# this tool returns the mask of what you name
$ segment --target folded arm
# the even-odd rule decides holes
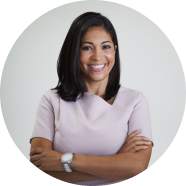
[[[103,178],[110,180],[122,180],[130,178],[136,175],[145,170],[148,166],[151,154],[152,145],[149,145],[148,149],[137,151],[139,152],[133,153],[130,152],[118,154],[110,156],[94,156],[80,155],[76,154],[74,155],[74,159],[71,164],[72,169],[90,174]]]
[[[64,172],[64,170],[60,159],[63,154],[55,151],[48,151],[50,152],[54,152],[58,153],[56,157],[57,167],[58,165],[58,171],[46,170],[42,168],[44,172],[58,179],[68,182],[77,182],[93,180],[99,178],[103,178],[111,180],[120,180],[127,179],[134,176],[138,174],[147,168],[150,159],[152,146],[150,144],[147,149],[141,150],[135,153],[130,152],[122,153],[110,156],[92,156],[75,154],[74,159],[71,164],[71,166],[74,171],[71,173]],[[31,150],[36,149],[35,154],[32,154],[32,162],[36,156],[40,156],[39,154],[45,150],[36,152],[38,148],[35,147],[40,147],[47,150],[53,150],[52,142],[44,138],[33,138],[31,145]],[[44,156],[46,160],[46,155]]]
[[[64,170],[62,169],[59,171],[50,171],[44,170],[44,172],[54,177],[63,181],[70,182],[77,182],[93,180],[99,178],[96,176],[92,175],[82,172],[78,171],[74,171],[70,173],[61,170]],[[39,138],[33,138],[31,144],[31,150],[36,149],[34,148],[39,147],[50,150],[53,150],[53,145],[51,141],[44,138],[37,137]],[[62,168],[63,168],[63,166],[61,162],[60,158],[63,154],[64,153],[60,153],[61,155],[59,157],[59,161],[58,161]],[[35,155],[36,157],[37,153],[36,152],[30,159]],[[38,154],[40,154],[39,152]]]

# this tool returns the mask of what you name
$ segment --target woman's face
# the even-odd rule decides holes
[[[80,65],[82,74],[86,81],[99,81],[109,77],[109,74],[114,65],[115,61],[115,51],[117,46],[115,44],[115,48],[114,50],[114,45],[110,36],[105,30],[104,28],[96,26],[94,26],[90,28],[89,29],[81,40],[80,51]]]

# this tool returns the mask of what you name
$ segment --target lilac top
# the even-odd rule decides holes
[[[141,92],[121,86],[112,105],[111,105],[99,96],[85,92],[84,98],[79,99],[75,102],[68,102],[61,99],[55,90],[48,90],[42,97],[40,101],[36,116],[36,120],[33,132],[30,141],[30,144],[33,137],[41,137],[50,140],[53,144],[54,150],[63,153],[71,152],[77,154],[101,156],[107,156],[117,154],[118,151],[124,143],[128,135],[136,130],[140,129],[143,131],[137,135],[149,137],[152,142],[152,138],[150,116],[149,107],[147,99]],[[77,182],[74,184],[87,185],[97,185],[114,183],[114,182],[102,178],[83,182]]]

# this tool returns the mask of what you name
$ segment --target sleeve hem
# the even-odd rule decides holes
[[[29,143],[31,144],[32,139],[37,137],[38,138],[44,138],[52,142],[53,144],[53,140],[47,137],[41,136],[33,136],[35,137],[31,137]]]

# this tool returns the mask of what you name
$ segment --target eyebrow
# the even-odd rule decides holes
[[[87,44],[94,44],[91,42],[85,42],[81,44],[89,43]],[[103,44],[107,42],[109,42],[112,43],[110,41],[105,41],[100,44]]]

